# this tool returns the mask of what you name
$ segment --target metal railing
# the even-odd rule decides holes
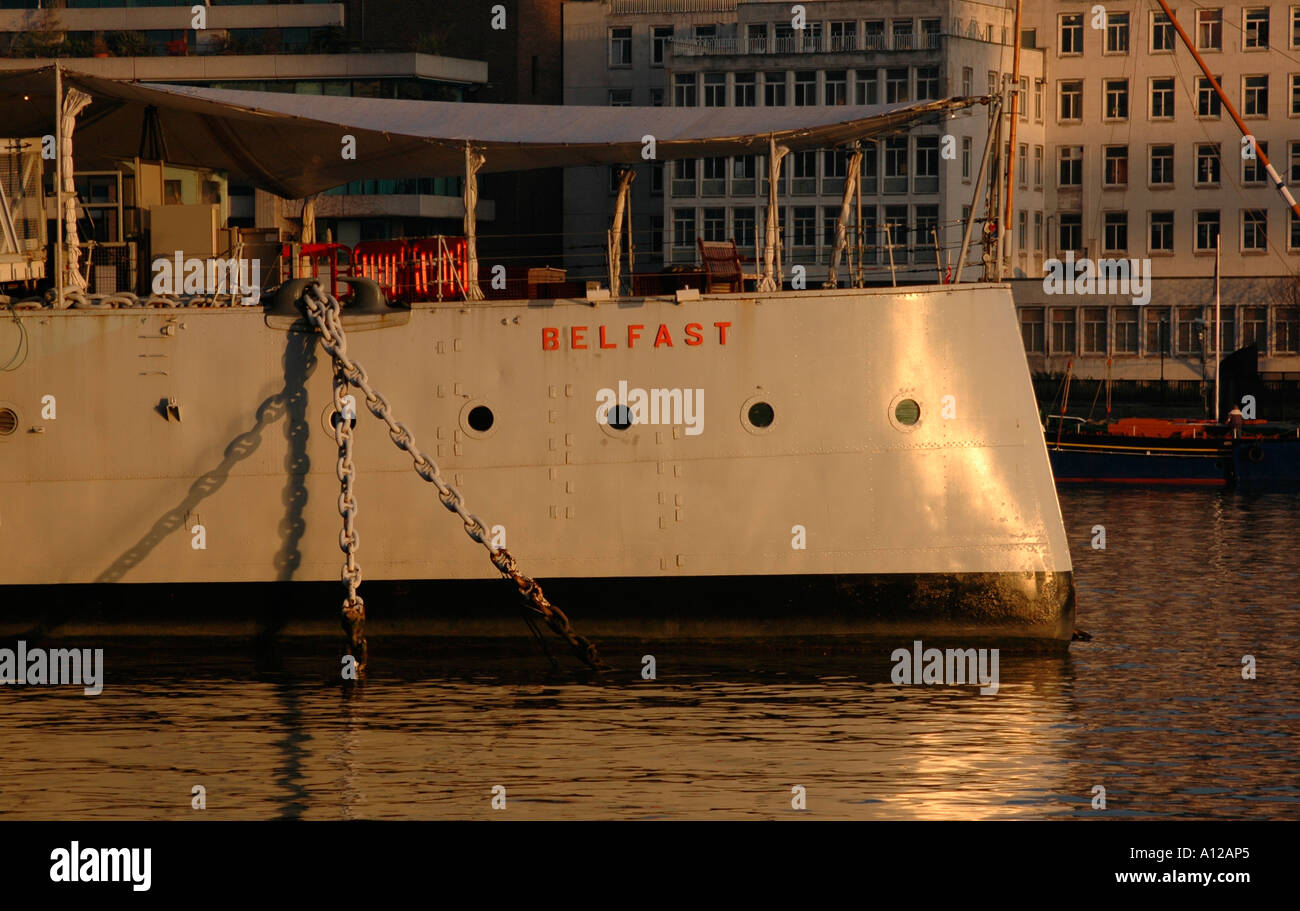
[[[745,55],[781,55],[868,51],[916,51],[941,49],[943,36],[939,33],[927,33],[918,35],[893,36],[873,35],[863,37],[814,35],[787,37],[725,37],[673,39],[669,44],[672,54],[680,56]]]

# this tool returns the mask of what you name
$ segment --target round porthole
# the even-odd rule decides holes
[[[338,415],[332,402],[326,405],[322,413],[321,420],[322,425],[328,434],[332,437],[334,433],[334,426]],[[352,418],[350,422],[352,428],[355,429],[357,422],[355,412],[356,407],[355,402],[355,396],[350,396],[351,403],[345,397],[345,408],[351,407],[353,414]]]
[[[909,398],[901,400],[895,407],[894,414],[896,421],[905,426],[912,426],[918,423],[920,416],[920,406],[915,400]]]
[[[632,426],[634,422],[632,410],[627,405],[615,405],[608,410],[608,426],[616,430],[625,431]]]
[[[769,432],[774,425],[776,417],[776,410],[770,394],[764,391],[746,400],[741,407],[740,419],[743,427],[752,434],[763,434]]]
[[[6,437],[15,433],[19,426],[19,418],[17,412],[11,407],[5,406],[0,408],[0,437]]]
[[[492,410],[484,405],[477,405],[470,410],[466,419],[467,423],[471,429],[479,433],[486,433],[491,430],[495,420]]]
[[[495,431],[498,425],[496,413],[491,406],[481,401],[470,401],[461,409],[459,420],[462,430],[468,437],[481,439],[491,436]]]

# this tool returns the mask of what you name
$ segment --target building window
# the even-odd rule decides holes
[[[664,162],[654,162],[650,164],[650,191],[652,195],[662,195],[664,183],[663,179],[664,173]]]
[[[1300,141],[1292,141],[1290,144],[1290,181],[1294,183],[1300,183]]]
[[[1128,237],[1127,233],[1128,221],[1128,213],[1111,211],[1104,213],[1104,251],[1109,252],[1125,252],[1128,248]]]
[[[1220,230],[1220,210],[1200,210],[1195,213],[1195,223],[1196,227],[1195,240],[1195,251],[1200,252],[1213,252],[1216,248]]]
[[[885,29],[883,20],[866,20],[864,24],[863,35],[864,39],[863,46],[865,50],[886,50]]]
[[[832,106],[842,106],[847,104],[847,72],[843,70],[837,71],[826,71],[825,76],[825,104]]]
[[[825,195],[842,195],[847,174],[848,154],[844,149],[824,150],[823,157],[823,175],[821,192]]]
[[[1242,213],[1242,237],[1241,248],[1243,252],[1265,252],[1267,248],[1267,209],[1244,209]]]
[[[856,51],[856,21],[849,21],[834,21],[829,24],[830,45],[829,49],[831,52]]]
[[[726,210],[722,208],[703,208],[701,217],[702,237],[705,241],[723,241],[727,240],[726,229]]]
[[[1028,215],[1026,210],[1019,210],[1017,214],[1017,239],[1016,246],[1019,251],[1026,251],[1028,248]]]
[[[1083,54],[1083,13],[1061,14],[1060,19],[1060,56]]]
[[[987,82],[988,88],[987,95],[994,96],[999,94],[1000,79],[998,71],[989,70],[987,76]]]
[[[913,22],[910,18],[892,20],[891,25],[893,45],[893,50],[912,50],[915,46],[913,39]]]
[[[884,169],[883,192],[887,194],[903,194],[908,192],[908,137],[890,137],[884,140]]]
[[[652,26],[651,47],[651,67],[663,67],[669,46],[674,34],[674,26]]]
[[[609,29],[609,67],[630,67],[632,63],[632,27],[620,27]]]
[[[1035,189],[1040,189],[1043,185],[1044,147],[1040,145],[1034,145],[1034,176],[1033,181]]]
[[[857,70],[855,76],[855,104],[862,105],[874,105],[879,103],[879,87],[878,72],[872,68],[871,70]]]
[[[897,264],[906,264],[908,260],[908,205],[893,205],[884,207],[884,244],[893,250],[893,261]]]
[[[1264,184],[1267,179],[1267,173],[1258,154],[1254,157],[1250,157],[1242,159],[1242,184]],[[1264,141],[1257,141],[1257,152],[1262,153],[1265,158],[1268,154],[1268,143]]]
[[[1027,307],[1020,310],[1020,318],[1023,344],[1026,352],[1032,354],[1045,354],[1044,317],[1044,309],[1040,307]]]
[[[941,21],[937,18],[921,18],[920,23],[922,40],[921,44],[923,49],[938,49],[940,45],[939,40]]]
[[[816,71],[797,71],[795,75],[794,96],[794,102],[796,106],[815,106],[817,102],[816,91],[817,75]]]
[[[673,246],[680,248],[693,248],[696,244],[696,212],[694,208],[673,208]]]
[[[1300,218],[1292,211],[1289,212],[1290,222],[1290,228],[1288,249],[1293,251],[1300,250]]]
[[[1290,116],[1300,116],[1300,74],[1292,74],[1290,77]]]
[[[1082,250],[1082,213],[1060,213],[1058,223],[1058,249],[1062,252]]]
[[[1275,354],[1293,354],[1300,353],[1300,308],[1292,306],[1283,306],[1276,308],[1274,322],[1273,350]]]
[[[962,95],[969,98],[973,92],[973,69],[970,67],[962,67]]]
[[[737,156],[732,159],[732,180],[731,193],[736,196],[753,195],[756,191],[756,161],[755,156]]]
[[[747,25],[746,33],[747,49],[748,53],[761,54],[768,53],[768,28],[766,23],[752,23]]]
[[[1082,186],[1082,158],[1083,150],[1082,146],[1061,146],[1059,150],[1058,187]]]
[[[815,195],[817,191],[817,152],[812,150],[793,153],[793,178],[792,195]]]
[[[917,205],[915,209],[915,248],[914,262],[920,264],[937,264],[937,254],[935,247],[938,222],[938,205]]]
[[[863,155],[861,165],[860,185],[863,194],[872,195],[876,194],[878,190],[879,156],[879,144],[875,142],[866,142],[862,147]]]
[[[939,68],[935,66],[923,66],[917,68],[917,83],[916,87],[918,100],[938,99],[939,95]]]
[[[1232,306],[1221,306],[1220,311],[1217,332],[1221,340],[1221,349],[1230,352],[1236,349],[1236,320],[1235,316],[1236,308]],[[1211,310],[1206,333],[1206,345],[1207,351],[1213,351],[1216,346],[1216,329],[1213,319],[1213,310]]]
[[[961,145],[961,157],[962,179],[965,181],[969,181],[971,177],[971,163],[972,141],[972,137],[963,137]]]
[[[1295,6],[1291,8],[1291,48],[1300,48],[1300,6]]]
[[[1268,97],[1269,77],[1265,75],[1249,75],[1243,77],[1243,116],[1251,116],[1266,117],[1268,113]]]
[[[1182,354],[1196,354],[1201,352],[1200,324],[1202,320],[1202,307],[1177,307],[1175,314],[1175,343],[1178,352]]]
[[[1070,80],[1059,82],[1059,96],[1058,119],[1062,121],[1082,121],[1082,98],[1083,84],[1081,80]]]
[[[678,159],[673,162],[673,176],[671,186],[671,196],[676,197],[691,197],[696,195],[696,180],[697,176],[696,159]]]
[[[611,89],[608,93],[608,101],[609,105],[619,107],[632,105],[632,93],[631,89]]]
[[[1107,310],[1103,307],[1085,307],[1082,311],[1083,337],[1082,342],[1082,354],[1090,354],[1103,355],[1107,353]]]
[[[664,106],[665,100],[665,89],[661,88],[650,88],[650,103],[652,107],[660,107]]]
[[[1124,120],[1128,118],[1128,81],[1126,77],[1121,79],[1108,79],[1104,81],[1104,118],[1110,120]]]
[[[1172,119],[1174,115],[1174,104],[1175,80],[1171,78],[1156,78],[1151,80],[1151,94],[1150,117],[1154,119]]]
[[[1242,347],[1254,344],[1258,346],[1262,354],[1267,351],[1267,316],[1268,308],[1263,306],[1242,307],[1242,337],[1240,343]]]
[[[1150,215],[1150,234],[1149,251],[1153,253],[1174,253],[1174,248],[1173,232],[1174,228],[1174,213],[1170,211],[1152,211]]]
[[[922,136],[916,138],[916,166],[913,189],[915,193],[934,193],[939,191],[939,136]]]
[[[1043,247],[1043,213],[1037,210],[1034,214],[1033,226],[1034,238],[1034,251],[1042,251]]]
[[[1197,24],[1197,47],[1202,50],[1222,50],[1222,8],[1215,9],[1199,9],[1196,16]]]
[[[1259,49],[1263,50],[1269,47],[1269,22],[1270,10],[1266,8],[1245,9],[1244,15],[1243,36],[1243,47],[1247,50]]]
[[[1106,41],[1105,52],[1113,54],[1127,54],[1129,50],[1129,12],[1121,13],[1107,13],[1106,18]]]
[[[886,70],[885,81],[885,100],[887,104],[907,102],[910,100],[908,92],[909,72],[907,67],[891,68]]]
[[[1028,77],[1021,77],[1018,83],[1016,94],[1016,107],[1021,121],[1027,121],[1028,117]]]
[[[1126,186],[1128,182],[1128,146],[1108,146],[1103,148],[1104,170],[1104,185],[1108,187],[1117,187]]]
[[[1051,318],[1051,353],[1075,353],[1076,311],[1072,308],[1053,308]]]
[[[1221,168],[1220,145],[1204,143],[1196,145],[1196,185],[1201,186],[1219,185],[1221,176]]]
[[[858,241],[861,245],[861,257],[863,262],[874,264],[877,260],[877,253],[880,242],[877,215],[877,207],[873,205],[864,205],[862,209],[861,222]]]
[[[1149,181],[1151,186],[1172,186],[1174,182],[1174,145],[1152,145],[1150,149],[1150,164]]]
[[[1163,11],[1156,11],[1151,14],[1151,35],[1150,50],[1154,53],[1174,53],[1176,36],[1171,20]]]
[[[755,219],[755,213],[752,207],[733,209],[732,218],[734,238],[738,246],[742,248],[749,248],[754,247],[756,242]]]
[[[697,105],[697,90],[696,73],[674,74],[674,105],[678,107],[692,107]]]
[[[1137,307],[1115,307],[1114,312],[1114,354],[1138,354],[1138,319],[1139,311]]]
[[[1198,76],[1197,81],[1198,116],[1204,118],[1219,118],[1221,113],[1221,102],[1212,82],[1204,76]],[[1217,74],[1214,79],[1221,84],[1222,76]]]
[[[702,159],[703,171],[700,195],[707,197],[726,196],[726,185],[727,157],[710,157]]]
[[[1018,144],[1017,161],[1017,168],[1020,187],[1027,188],[1028,184],[1028,144]]]
[[[756,73],[736,73],[734,77],[734,106],[739,107],[751,107],[756,106]]]
[[[1035,82],[1035,120],[1039,122],[1043,121],[1044,93],[1044,83],[1041,79]]]
[[[763,76],[764,88],[764,104],[769,107],[786,105],[786,74],[782,72],[765,72]]]
[[[726,107],[726,76],[722,73],[708,73],[704,75],[703,95],[704,107]]]
[[[1144,308],[1146,317],[1145,352],[1150,355],[1168,355],[1172,353],[1170,345],[1170,313],[1169,308],[1155,308],[1148,306]]]

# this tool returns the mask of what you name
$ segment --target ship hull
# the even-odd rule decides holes
[[[445,477],[584,633],[694,635],[983,631],[1063,641],[1072,631],[1074,604],[1069,553],[1009,291],[997,285],[923,289],[708,296],[697,302],[648,297],[595,307],[584,300],[432,304],[381,316],[345,315],[350,351]],[[171,589],[192,592],[204,585],[337,582],[341,564],[329,359],[293,315],[244,309],[129,309],[22,313],[28,351],[0,390],[0,406],[15,413],[16,430],[0,440],[0,551],[6,559],[3,617],[13,629],[32,612],[19,592]],[[358,558],[368,584],[424,581],[452,586],[415,613],[448,632],[473,627],[486,600],[517,622],[518,607],[509,597],[455,597],[462,583],[493,594],[504,587],[482,547],[472,541],[364,408],[356,426]],[[627,395],[635,424],[623,430],[599,420],[602,401]],[[339,588],[313,607],[327,628],[335,622]],[[663,413],[636,410],[637,389],[658,397]],[[126,621],[138,598],[126,595],[115,615]],[[384,601],[376,598],[368,623],[383,625]],[[491,411],[492,427],[475,426],[475,408]],[[170,613],[176,623],[198,607],[181,602]],[[227,605],[237,619],[245,598]]]

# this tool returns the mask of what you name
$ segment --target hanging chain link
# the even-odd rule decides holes
[[[355,556],[360,544],[354,521],[358,510],[355,492],[355,467],[352,454],[355,413],[354,399],[351,395],[344,396],[350,385],[336,361],[333,375],[334,433],[338,449],[337,476],[341,484],[338,508],[343,521],[339,539],[340,547],[345,556],[341,577],[347,591],[342,610],[342,625],[348,637],[348,651],[357,661],[358,667],[363,669],[367,661],[367,644],[364,634],[365,610],[364,601],[358,593],[363,574]]]
[[[394,418],[388,401],[371,386],[365,369],[349,357],[340,314],[340,304],[334,296],[322,290],[319,281],[306,286],[302,298],[308,318],[320,333],[322,346],[333,360],[335,367],[335,414],[343,413],[340,383],[353,386],[363,393],[368,409],[386,424],[394,444],[411,456],[414,469],[421,478],[434,485],[444,506],[461,518],[467,535],[486,549],[494,566],[513,582],[529,609],[541,616],[556,634],[565,640],[580,659],[594,670],[608,669],[591,642],[577,633],[563,611],[548,601],[537,581],[519,569],[517,561],[507,550],[492,545],[490,533],[483,520],[468,511],[460,491],[444,480],[436,463],[419,449],[410,430]],[[339,431],[348,421],[338,420],[335,433],[339,448],[339,475],[343,488],[340,498],[340,512],[345,520],[339,543],[347,556],[342,578],[349,591],[344,608],[344,625],[354,644],[360,635],[349,624],[349,604],[354,604],[364,623],[364,605],[356,591],[361,575],[355,560],[357,537],[352,522],[356,512],[351,455],[351,433]],[[364,655],[364,637],[360,641]]]

